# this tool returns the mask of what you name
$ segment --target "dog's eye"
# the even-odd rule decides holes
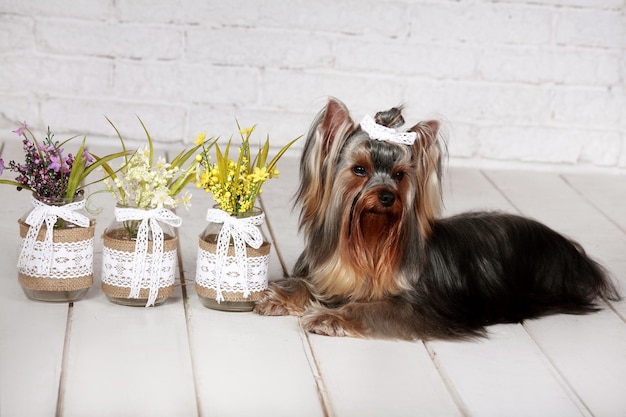
[[[355,175],[363,177],[367,175],[367,173],[366,169],[362,166],[354,166],[352,170]]]
[[[404,176],[404,172],[403,172],[400,171],[393,174],[393,178],[398,181],[402,180]]]

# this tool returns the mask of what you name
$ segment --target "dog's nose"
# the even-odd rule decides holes
[[[395,197],[394,194],[388,191],[383,191],[379,193],[378,197],[381,204],[385,207],[389,207],[393,205],[395,201]]]

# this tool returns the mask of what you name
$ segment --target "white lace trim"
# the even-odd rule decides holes
[[[218,236],[215,258],[215,271],[228,271],[230,266],[226,266],[226,262],[234,262],[236,267],[233,272],[232,267],[228,276],[235,274],[243,276],[240,280],[242,290],[236,292],[243,292],[244,299],[248,297],[250,293],[247,280],[245,279],[245,271],[249,270],[246,245],[247,245],[257,250],[263,243],[263,237],[259,227],[264,222],[264,215],[262,212],[256,216],[244,217],[240,217],[232,216],[223,210],[217,209],[208,209],[206,218],[209,222],[223,224]],[[222,283],[223,278],[215,280],[216,300],[218,303],[224,301]],[[227,256],[231,241],[234,248],[235,256],[230,259],[232,257]]]
[[[153,305],[158,294],[157,278],[148,276],[146,268],[149,240],[149,233],[152,232],[153,256],[151,262],[152,266],[157,270],[161,269],[162,256],[164,249],[164,234],[159,222],[165,223],[178,228],[182,223],[182,219],[170,210],[165,208],[158,208],[146,210],[128,207],[115,207],[115,214],[116,220],[121,222],[131,220],[141,220],[138,230],[133,260],[134,264],[134,271],[141,271],[133,277],[130,287],[129,298],[138,298],[141,287],[141,282],[150,279],[153,284],[150,287],[150,294],[146,306]]]
[[[53,240],[54,226],[59,217],[69,222],[81,227],[89,227],[90,223],[89,218],[78,212],[85,207],[85,201],[83,200],[59,206],[52,205],[48,205],[32,197],[31,201],[33,208],[24,222],[29,226],[26,236],[21,243],[20,255],[18,259],[18,268],[27,268],[33,262],[31,254],[35,256],[38,262],[37,269],[42,276],[48,275],[53,265],[54,249]],[[46,231],[42,249],[39,254],[34,255],[34,249],[40,229],[46,223]]]
[[[223,262],[218,262],[218,257],[215,253],[209,252],[199,248],[197,258],[196,283],[203,287],[215,290],[217,294],[221,294],[222,291],[243,293],[246,299],[251,292],[258,292],[266,290],[268,286],[269,264],[269,254],[256,257],[247,257],[247,271],[240,268],[236,256],[227,256]],[[223,301],[223,296],[221,300],[216,297],[216,301]],[[217,267],[221,263],[221,270]]]
[[[413,145],[417,136],[416,132],[400,132],[393,128],[386,127],[378,124],[375,121],[370,115],[366,115],[360,125],[363,130],[373,139],[381,141],[385,141],[408,145]]]
[[[29,247],[30,254],[23,256],[24,262],[18,265],[18,271],[22,274],[33,277],[59,279],[68,279],[85,277],[93,274],[93,258],[94,238],[85,240],[72,242],[53,242],[51,251],[45,242],[39,241],[35,241],[31,247]],[[21,238],[21,246],[20,260],[24,251],[24,238]],[[41,265],[47,265],[48,267],[42,270]]]
[[[120,251],[104,246],[102,257],[103,261],[102,276],[102,282],[114,286],[126,288],[130,288],[137,276],[141,277],[138,283],[139,289],[155,289],[158,295],[158,288],[164,288],[173,285],[175,280],[175,274],[177,263],[177,250],[166,251],[161,254],[161,261],[159,270],[152,270],[154,266],[154,256],[151,252],[146,255],[142,273],[136,273],[135,268],[135,252]],[[137,296],[128,298],[138,298],[138,294]]]

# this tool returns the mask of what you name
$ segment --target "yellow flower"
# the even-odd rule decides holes
[[[196,185],[213,195],[214,200],[225,212],[241,212],[250,210],[254,207],[256,198],[261,191],[261,186],[270,178],[274,178],[279,175],[276,166],[277,161],[287,149],[296,139],[284,146],[273,158],[268,160],[269,144],[269,137],[264,145],[260,145],[256,157],[249,140],[256,126],[245,128],[238,128],[242,141],[239,151],[238,158],[232,158],[230,139],[224,149],[215,144],[215,163],[211,163],[207,148],[202,150],[202,160],[197,161],[205,170],[202,174],[198,173],[196,179]]]
[[[246,136],[250,135],[254,130],[255,128],[255,126],[251,126],[253,127],[250,127],[243,129],[240,130],[240,134]]]
[[[262,182],[266,180],[269,176],[269,174],[266,167],[258,168],[260,167],[255,167],[253,171],[249,176],[250,180],[253,182]]]
[[[195,141],[194,140],[194,145],[198,146],[203,144],[206,138],[206,132],[204,132],[199,134],[198,134]]]
[[[209,172],[205,170],[200,173],[199,180],[199,186],[203,186],[209,183],[209,182],[211,178]]]

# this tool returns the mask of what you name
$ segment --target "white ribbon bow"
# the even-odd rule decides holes
[[[148,210],[134,208],[120,207],[115,207],[115,217],[118,222],[141,220],[138,230],[133,263],[133,277],[131,282],[129,298],[138,298],[140,293],[142,279],[147,273],[150,284],[150,290],[146,307],[153,305],[157,297],[159,289],[159,281],[161,274],[161,267],[164,249],[164,234],[159,222],[165,223],[174,227],[179,227],[182,223],[182,219],[170,210],[165,208],[159,208]],[[149,242],[149,232],[152,231],[153,252],[152,266],[149,271],[145,266]]]
[[[393,128],[386,127],[378,124],[375,121],[370,115],[366,115],[360,125],[363,130],[373,139],[381,141],[385,141],[408,145],[413,145],[417,136],[417,132],[400,132]]]
[[[54,226],[59,218],[81,227],[89,227],[90,223],[90,219],[84,215],[75,211],[85,208],[85,201],[83,200],[59,206],[45,204],[33,197],[31,200],[33,209],[24,222],[30,226],[25,238],[22,243],[18,264],[18,268],[21,269],[28,267],[29,261],[33,253],[36,241],[41,228],[45,221],[46,227],[46,232],[43,244],[41,260],[37,268],[38,273],[44,276],[49,274],[52,267],[54,257],[53,236]]]
[[[235,256],[238,266],[240,274],[243,274],[244,298],[249,297],[248,281],[247,277],[248,267],[246,244],[257,250],[263,243],[263,237],[258,227],[263,224],[264,218],[264,214],[242,218],[233,217],[223,210],[217,209],[209,209],[206,217],[207,221],[215,223],[223,224],[218,237],[216,253],[217,261],[216,270],[217,280],[216,301],[219,303],[224,300],[221,289],[221,277],[222,269],[228,255],[228,251],[231,239],[233,240],[235,252]]]

